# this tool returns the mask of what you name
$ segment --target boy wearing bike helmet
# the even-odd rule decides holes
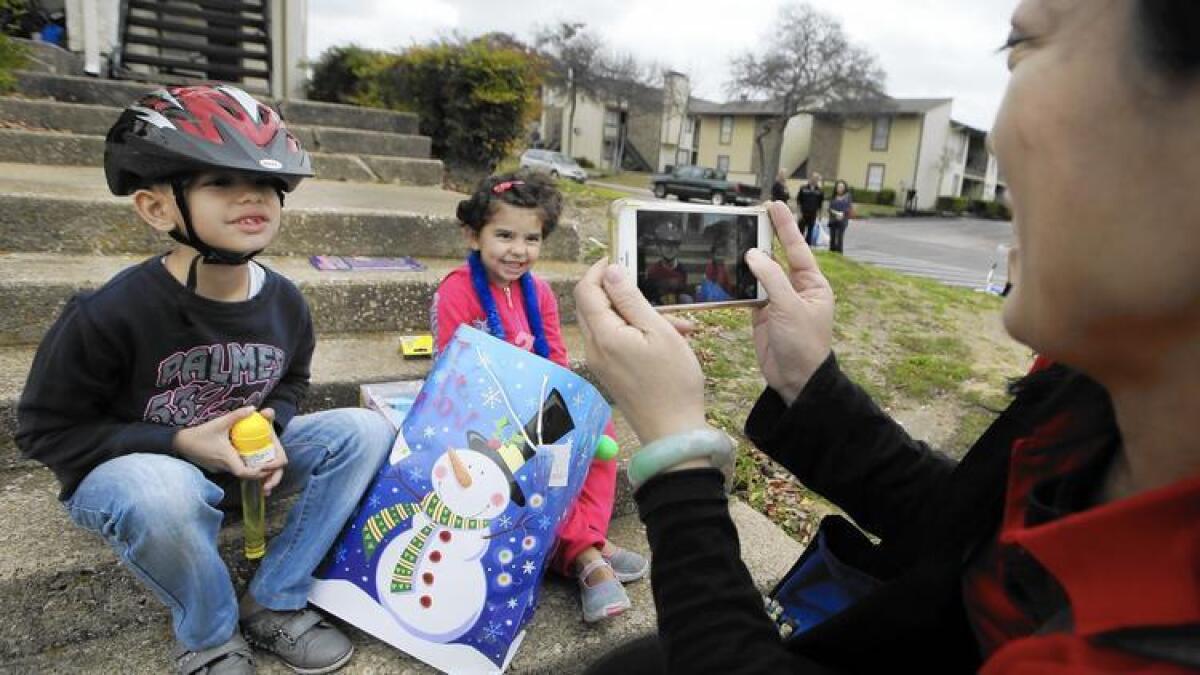
[[[250,643],[274,653],[296,672],[325,673],[341,667],[354,652],[350,640],[306,606],[311,576],[389,450],[394,433],[378,414],[352,408],[295,416],[308,385],[315,336],[306,302],[291,282],[252,259],[279,234],[283,196],[312,174],[309,158],[275,112],[233,86],[204,86],[164,88],[128,107],[106,137],[105,171],[109,186],[116,195],[129,195],[145,223],[179,242],[172,250],[126,269],[97,290],[73,297],[41,342],[18,408],[17,441],[24,455],[50,466],[62,485],[60,496],[74,523],[105,538],[125,564],[171,611],[176,642],[175,663],[180,673],[254,673]],[[300,493],[240,602],[216,542],[225,509],[235,504],[239,479],[262,480],[268,494]],[[230,426],[257,409],[275,423],[278,459],[258,469],[247,468],[229,441]]]

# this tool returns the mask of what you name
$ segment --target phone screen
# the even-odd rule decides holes
[[[640,290],[652,305],[659,306],[752,300],[758,299],[757,281],[744,261],[745,252],[758,245],[758,218],[752,215],[738,215],[684,211],[639,210],[636,214],[636,256],[637,282]]]

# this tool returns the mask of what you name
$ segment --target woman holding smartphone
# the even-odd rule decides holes
[[[703,374],[685,341],[618,270],[598,263],[576,288],[577,312],[586,337],[588,362],[645,444],[629,465],[653,554],[652,581],[658,616],[658,635],[621,647],[593,667],[593,672],[828,673],[832,672],[1185,673],[1200,666],[1200,456],[1195,430],[1200,408],[1200,162],[1200,4],[1192,0],[1022,0],[1014,16],[1007,46],[1011,78],[990,140],[1010,187],[1016,244],[1010,253],[1013,287],[1002,312],[1008,332],[1040,355],[1030,374],[1014,387],[1016,399],[959,463],[912,439],[839,370],[833,351],[834,294],[785,206],[771,203],[771,217],[787,258],[786,269],[758,250],[746,259],[766,288],[770,303],[753,317],[758,362],[767,385],[745,424],[750,439],[878,539],[848,535],[817,542],[864,581],[840,612],[784,640],[770,618],[743,562],[716,466],[729,461],[729,443],[705,424]],[[1128,195],[1155,195],[1129,210]]]

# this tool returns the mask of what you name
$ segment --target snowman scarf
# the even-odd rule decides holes
[[[431,521],[420,528],[407,545],[393,571],[391,587],[393,593],[412,590],[412,577],[416,564],[429,537],[439,525],[457,529],[477,530],[487,528],[491,521],[487,519],[465,518],[454,513],[436,493],[430,492],[418,504],[399,504],[385,508],[369,518],[364,525],[362,536],[364,554],[369,559],[382,541],[384,536],[402,522],[421,512]]]

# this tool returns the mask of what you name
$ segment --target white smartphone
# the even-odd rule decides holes
[[[765,304],[766,294],[743,259],[749,248],[759,248],[770,254],[773,232],[768,214],[764,206],[740,207],[623,199],[615,201],[610,210],[610,259],[625,269],[651,304],[662,311],[688,310]]]

